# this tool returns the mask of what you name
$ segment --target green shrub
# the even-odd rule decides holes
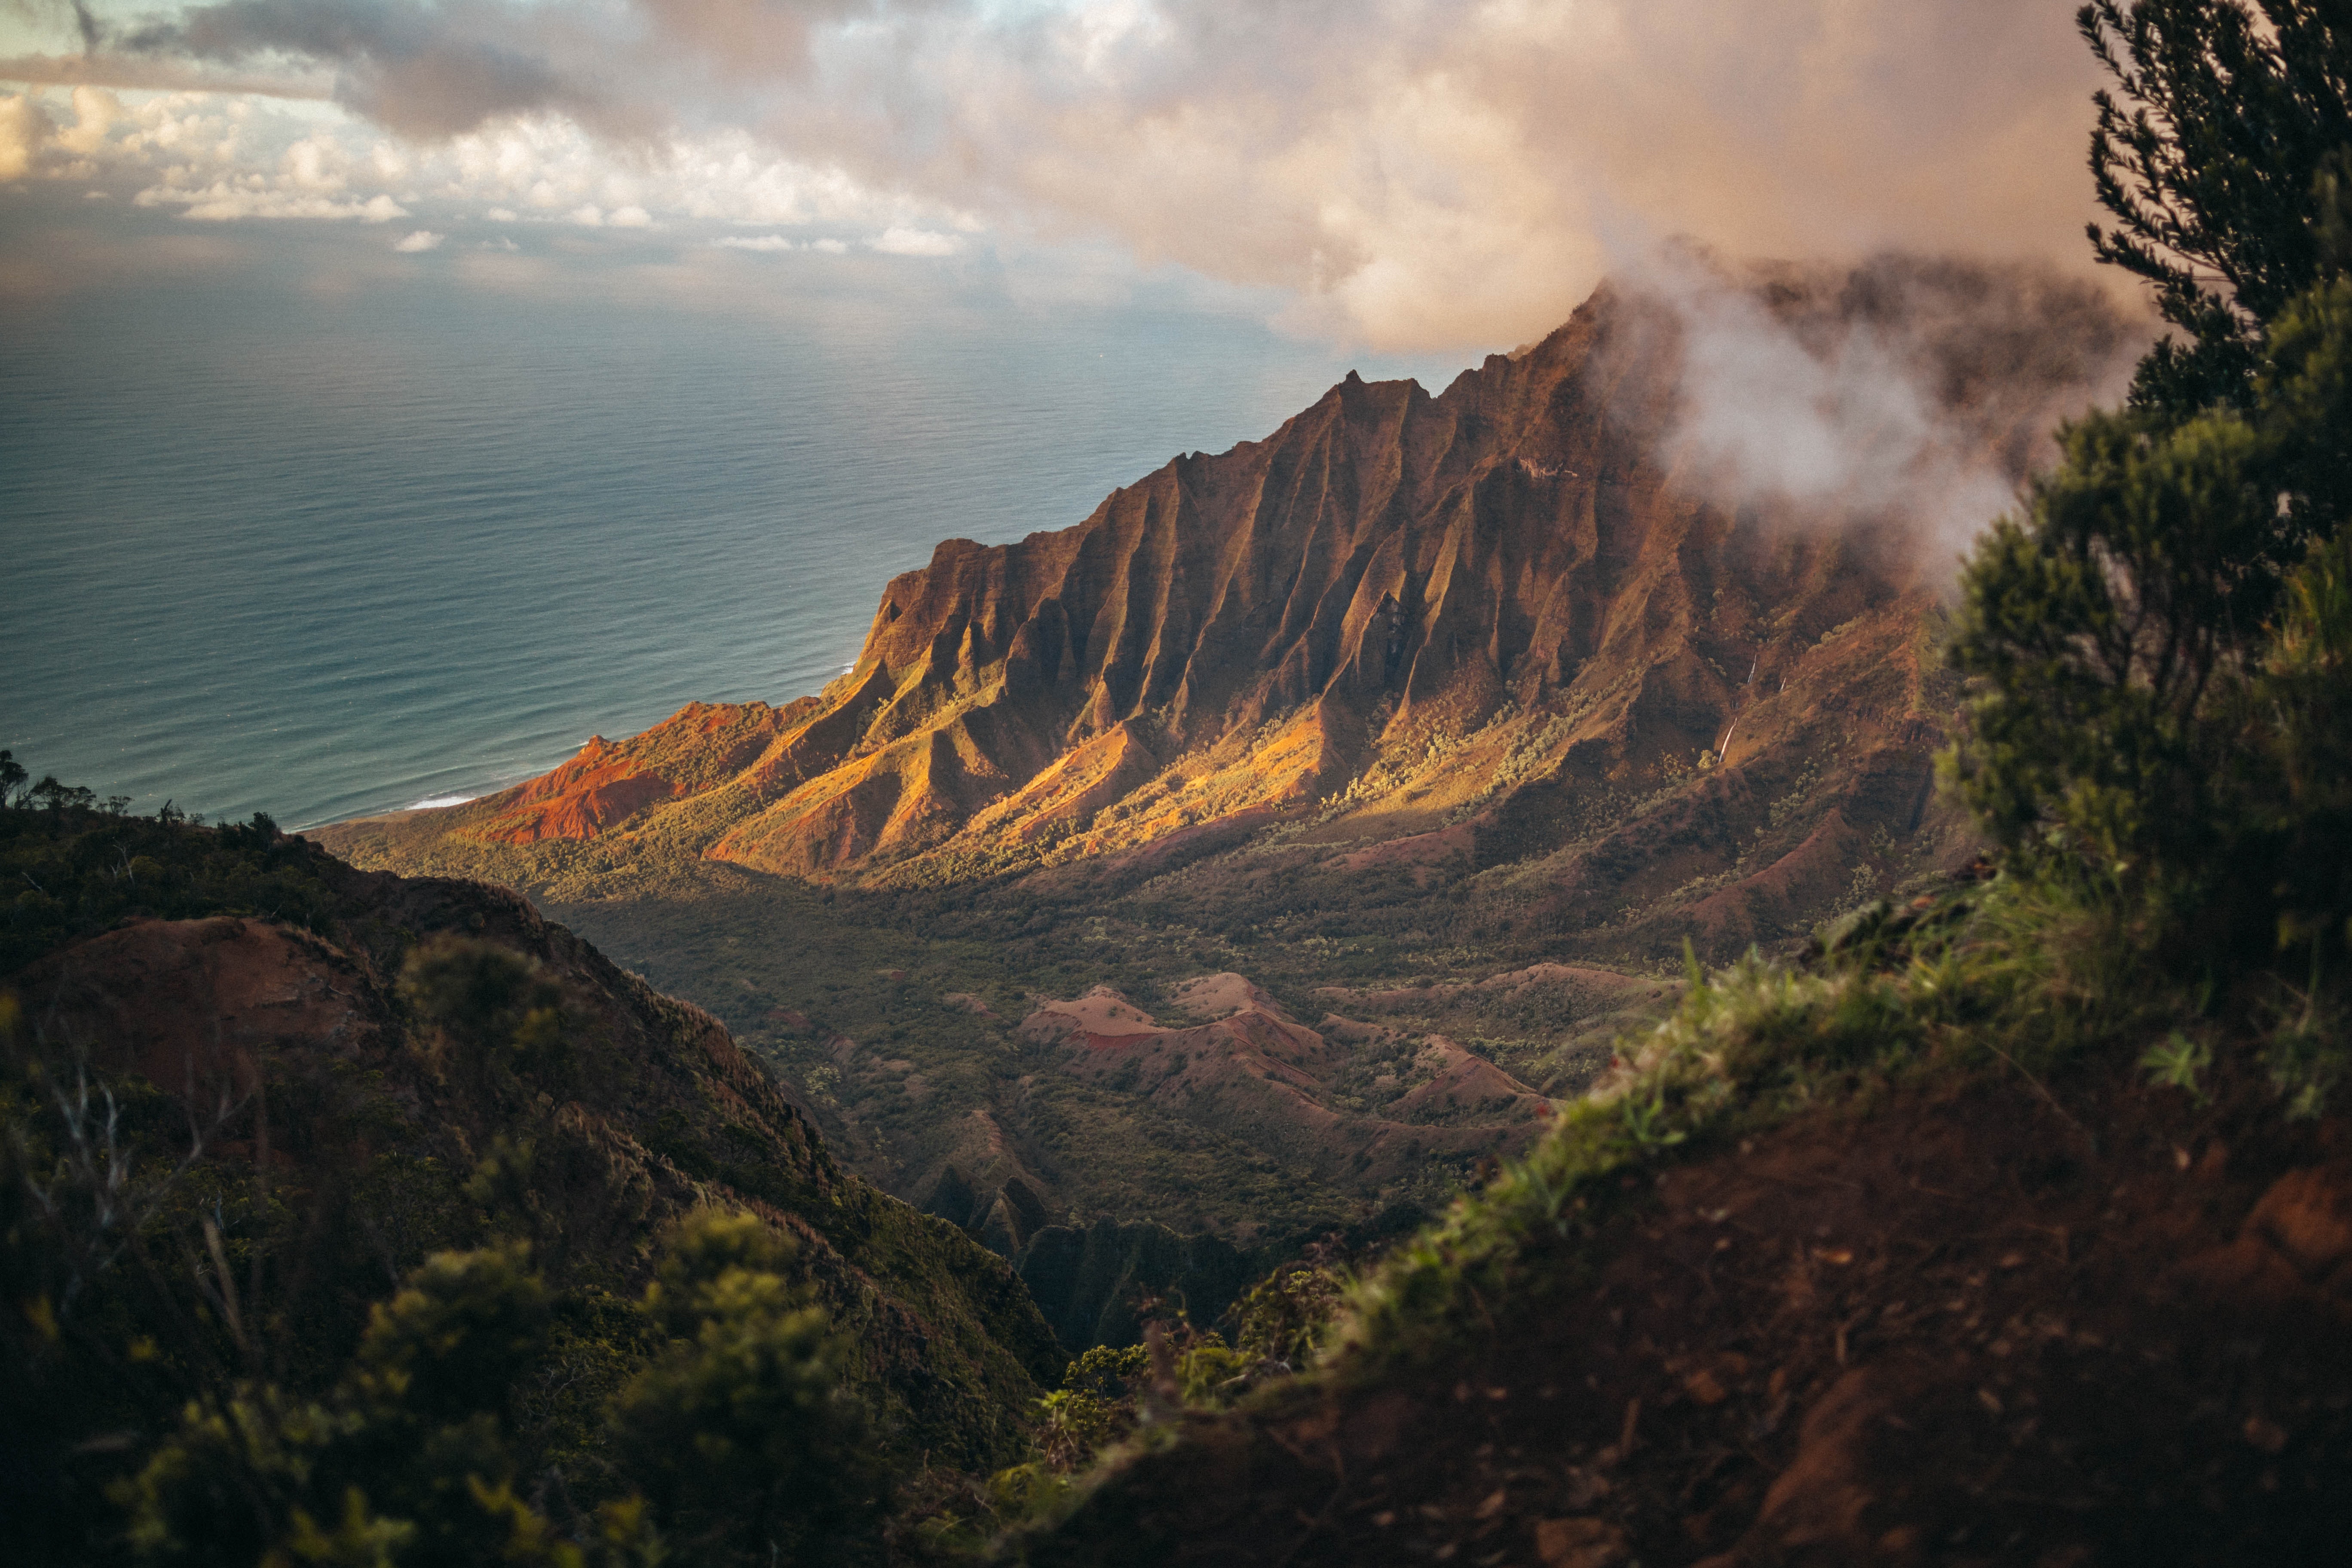
[[[640,1509],[627,1503],[605,1510],[587,1542],[567,1539],[545,1515],[516,1496],[517,1464],[509,1411],[518,1380],[536,1360],[548,1319],[547,1293],[519,1248],[436,1255],[375,1310],[352,1366],[329,1397],[301,1401],[268,1384],[240,1384],[223,1398],[190,1404],[173,1432],[116,1495],[130,1514],[129,1542],[141,1561],[173,1563],[529,1563],[562,1568],[654,1562],[658,1551]]]
[[[831,1332],[824,1315],[778,1273],[791,1255],[791,1244],[752,1215],[706,1211],[680,1226],[644,1300],[644,1311],[674,1338],[672,1345],[624,1391],[614,1410],[614,1462],[644,1495],[667,1537],[698,1562],[715,1564],[838,1562],[875,1548],[885,1491],[866,1442],[864,1414],[840,1388]]]
[[[876,1552],[883,1495],[859,1411],[840,1390],[827,1321],[776,1272],[791,1259],[792,1245],[751,1215],[706,1211],[678,1226],[639,1310],[671,1342],[614,1401],[607,1453],[615,1495],[588,1516],[555,1517],[521,1474],[516,1417],[544,1363],[554,1304],[521,1246],[435,1255],[375,1310],[352,1363],[327,1395],[307,1401],[259,1382],[188,1405],[174,1431],[117,1492],[139,1560],[172,1563],[544,1564],[551,1568],[653,1563],[667,1554],[706,1564],[852,1562]]]
[[[1295,1372],[1311,1363],[1342,1301],[1347,1281],[1338,1270],[1323,1265],[1281,1268],[1246,1291],[1231,1310],[1239,1352],[1252,1364]]]
[[[2222,977],[2267,965],[2283,940],[2333,965],[2345,954],[2352,899],[2328,845],[2343,842],[2347,604],[2339,535],[2352,492],[2352,37],[2315,0],[2262,0],[2260,18],[2235,0],[2094,0],[2084,24],[2120,96],[2102,95],[2093,165],[2116,228],[2092,234],[2100,257],[2154,282],[2159,309],[2187,336],[2147,355],[2126,408],[2095,413],[2062,431],[2063,464],[2035,483],[2025,516],[1998,522],[1969,561],[1953,661],[1973,681],[1966,728],[1946,773],[2019,873],[2061,879],[2147,921],[2147,944],[2206,963]]]
[[[399,993],[430,1030],[426,1053],[438,1069],[478,1091],[515,1076],[527,1077],[551,1091],[564,1089],[571,1064],[559,987],[529,957],[492,942],[445,935],[418,945],[403,965]]]

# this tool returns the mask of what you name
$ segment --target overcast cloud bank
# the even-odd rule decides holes
[[[1292,326],[1392,349],[1520,342],[1557,323],[1602,275],[1681,235],[1738,255],[1856,257],[1886,247],[2046,258],[2077,267],[2088,196],[2081,165],[2095,69],[2058,0],[625,0],[572,5],[399,0],[236,0],[166,12],[16,1],[19,35],[45,45],[0,64],[0,78],[39,86],[0,101],[0,181],[139,174],[138,199],[204,218],[445,219],[434,204],[492,205],[557,222],[674,221],[831,228],[881,254],[935,259],[964,251],[976,233],[1114,240],[1139,260],[1287,293]]]

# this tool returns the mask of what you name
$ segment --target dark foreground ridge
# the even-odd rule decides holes
[[[1393,1366],[1349,1368],[1238,1415],[1193,1417],[1109,1479],[1025,1559],[1033,1563],[2125,1563],[2319,1562],[2352,1535],[2352,1504],[2340,1483],[2352,1456],[2352,1152],[2336,1118],[2282,1140],[2268,1104],[2199,1115],[2179,1092],[2090,1076],[2053,1102],[2013,1076],[1950,1091],[1906,1093],[1872,1110],[1822,1112],[1675,1170],[1626,1172],[1590,1240],[1531,1251],[1476,1322]]]
[[[4,1510],[64,1560],[118,1538],[105,1493],[171,1427],[184,1399],[223,1399],[230,1377],[267,1378],[295,1397],[320,1395],[394,1286],[449,1249],[518,1247],[555,1304],[554,1332],[517,1376],[531,1394],[504,1416],[525,1480],[567,1475],[582,1508],[612,1492],[602,1461],[606,1405],[664,1344],[633,1310],[682,1221],[713,1210],[751,1215],[780,1250],[782,1286],[821,1310],[837,1338],[828,1354],[894,1467],[934,1461],[982,1471],[1020,1457],[1027,1405],[1061,1367],[1054,1336],[1007,1265],[962,1234],[843,1173],[789,1095],[702,1010],[656,993],[510,892],[480,884],[359,872],[265,824],[214,829],[81,809],[0,809],[0,856],[46,892],[16,904],[0,967],[0,1045],[5,1047],[11,1302]]]

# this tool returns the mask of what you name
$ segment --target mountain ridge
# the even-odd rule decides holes
[[[1305,825],[1307,838],[1398,841],[1465,823],[1481,868],[1556,853],[1577,837],[1576,806],[1605,794],[1689,787],[1675,826],[1600,842],[1553,875],[1548,918],[1566,927],[1602,926],[1738,857],[1760,787],[1779,794],[1827,748],[1839,756],[1810,804],[1811,828],[1735,878],[1654,910],[1717,949],[1784,933],[1842,889],[1874,833],[1909,841],[1929,824],[1928,763],[1956,698],[1930,653],[1938,590],[1914,558],[1916,529],[1870,498],[1810,508],[1770,496],[1726,500],[1705,456],[1680,446],[1691,323],[1669,301],[1608,285],[1559,330],[1511,356],[1492,355],[1433,397],[1414,384],[1344,380],[1265,439],[1180,458],[1108,496],[1084,522],[997,546],[949,538],[925,566],[889,580],[856,663],[819,694],[783,704],[697,704],[624,742],[596,740],[552,773],[476,803],[327,828],[337,848],[387,857],[437,835],[492,846],[615,837],[818,882],[921,887],[1093,863],[1202,831]],[[1926,298],[1960,323],[1925,350],[1945,413],[1983,458],[2020,479],[2052,405],[2075,397],[2125,332],[2084,291],[2022,288],[1993,328],[2047,339],[2007,384],[1982,368],[1984,296],[2007,285],[1985,270],[1891,259],[1846,276],[1768,273],[1748,284],[1799,337],[1828,321],[1895,320]],[[1675,884],[1646,874],[1684,859]]]

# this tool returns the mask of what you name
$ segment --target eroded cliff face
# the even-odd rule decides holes
[[[808,879],[926,885],[1024,868],[1079,879],[1138,868],[1279,822],[1307,843],[1359,845],[1349,858],[1411,868],[1450,857],[1528,869],[1527,900],[1559,926],[1673,924],[1738,942],[1819,911],[1854,882],[1858,860],[1933,837],[1929,765],[1957,697],[1931,645],[1949,553],[1884,481],[1799,500],[1726,477],[1721,451],[1690,440],[1693,317],[1661,299],[1606,288],[1547,340],[1465,373],[1435,398],[1414,384],[1345,381],[1265,440],[1181,458],[1109,497],[1080,525],[999,546],[948,540],[927,567],[889,582],[856,665],[821,694],[784,707],[699,705],[619,746],[599,741],[551,776],[437,816],[435,829],[492,843],[634,833],[747,867]],[[1960,268],[1891,263],[1851,276],[1779,271],[1745,279],[1746,300],[1801,343],[1901,312],[1935,417],[1976,469],[2022,478],[2038,437],[2128,336],[2088,295]]]

